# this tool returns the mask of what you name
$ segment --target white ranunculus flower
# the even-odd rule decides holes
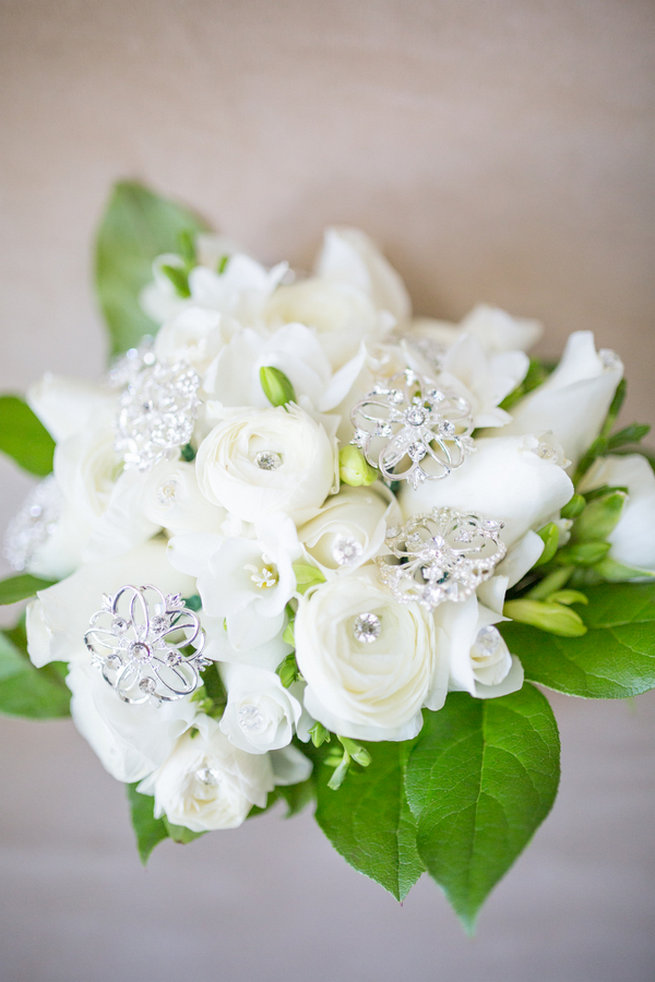
[[[392,493],[381,482],[369,487],[354,487],[342,486],[338,494],[328,498],[317,515],[299,529],[298,534],[309,556],[327,576],[335,572],[347,573],[369,561],[378,552],[384,541],[387,525],[398,524],[402,521],[400,510]]]
[[[608,557],[625,566],[646,571],[655,571],[655,475],[647,460],[638,454],[599,458],[586,474],[580,489],[585,491],[605,485],[613,487],[627,487],[628,495],[618,522],[608,537],[611,548]]]
[[[376,308],[390,312],[398,324],[404,324],[411,316],[411,302],[401,277],[389,263],[372,240],[359,229],[345,227],[326,229],[322,248],[315,265],[315,272],[317,277],[351,285],[370,297]]]
[[[72,693],[71,715],[78,731],[84,736],[108,772],[118,780],[129,783],[142,779],[156,769],[171,753],[179,736],[188,729],[196,714],[196,704],[188,697],[157,706],[149,702],[135,705],[125,703],[105,681],[100,672],[90,664],[73,664],[66,680]]]
[[[312,594],[301,599],[295,621],[296,656],[299,668],[307,684],[304,702],[309,714],[335,732],[355,739],[401,740],[413,738],[422,726],[421,707],[437,709],[444,704],[449,666],[437,651],[433,618],[417,604],[397,603],[380,582],[374,568],[368,566],[347,577],[338,577],[318,587]]]
[[[550,446],[545,457],[540,455],[540,444],[532,437],[506,436],[502,436],[477,440],[475,444],[476,450],[461,467],[442,480],[427,480],[415,490],[405,486],[399,493],[399,501],[406,518],[427,513],[434,507],[448,507],[504,522],[502,537],[507,546],[511,546],[531,529],[537,530],[559,512],[560,508],[570,500],[574,490],[570,478],[552,456]]]
[[[211,430],[199,447],[196,459],[196,471],[199,488],[208,501],[224,507],[231,513],[247,522],[255,522],[265,516],[279,512],[288,515],[296,522],[306,521],[316,513],[337,481],[338,463],[335,441],[329,437],[324,427],[296,405],[260,410],[246,410],[226,419]]]
[[[228,701],[219,725],[221,730],[233,745],[249,753],[259,754],[286,747],[291,741],[302,712],[301,704],[290,691],[282,686],[280,679],[275,672],[250,666],[230,664],[222,667],[221,674],[227,690]]]
[[[380,341],[390,332],[395,323],[395,318],[387,312],[377,310],[370,297],[360,289],[332,279],[312,278],[287,286],[280,286],[271,298],[264,313],[267,322],[272,328],[292,323],[299,323],[314,329],[317,337],[331,364],[333,369],[339,369],[356,356],[363,340]]]
[[[190,532],[214,533],[220,529],[227,516],[225,509],[210,503],[198,490],[194,463],[178,460],[160,462],[147,473],[143,487],[142,507],[144,516],[156,526],[160,526],[171,534]]]
[[[122,556],[80,566],[72,575],[52,586],[37,593],[37,598],[27,606],[27,633],[28,651],[34,664],[39,667],[51,661],[77,662],[88,663],[90,655],[84,643],[84,635],[88,629],[91,616],[101,607],[103,593],[112,594],[126,584],[153,584],[166,593],[182,593],[183,597],[195,593],[195,581],[173,568],[167,560],[165,541],[153,540]]]
[[[437,643],[440,654],[447,659],[449,667],[449,690],[454,691],[466,691],[476,698],[491,698],[501,696],[520,689],[523,683],[523,669],[518,659],[510,654],[504,641],[493,624],[501,618],[478,603],[476,596],[472,596],[463,603],[443,603],[435,612]]]
[[[551,431],[574,466],[599,433],[623,373],[623,366],[619,358],[611,351],[603,350],[596,352],[592,333],[588,331],[574,332],[569,338],[560,363],[551,375],[537,388],[526,396],[511,409],[512,421],[505,429],[506,433],[538,433]]]
[[[238,827],[246,818],[253,805],[264,807],[268,793],[274,786],[272,766],[268,755],[247,753],[234,746],[224,735],[215,721],[205,716],[199,716],[194,722],[197,732],[183,734],[168,758],[153,774],[140,784],[138,790],[155,797],[155,817],[166,815],[169,821],[197,832]]]

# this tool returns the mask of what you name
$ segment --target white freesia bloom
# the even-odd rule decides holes
[[[513,317],[501,309],[485,304],[480,304],[473,308],[461,322],[459,326],[462,332],[476,337],[485,349],[491,353],[509,352],[518,350],[527,351],[539,340],[543,332],[542,324],[533,319]]]
[[[486,427],[503,426],[511,421],[511,415],[499,408],[499,403],[522,381],[529,367],[529,359],[525,353],[517,350],[487,353],[481,342],[472,334],[463,334],[449,349],[442,360],[440,380],[448,386],[449,382],[456,388],[464,387],[462,394],[471,403],[474,427]]]
[[[377,483],[370,487],[353,487],[343,486],[337,495],[329,497],[317,515],[299,529],[298,535],[310,557],[327,576],[336,572],[347,573],[369,561],[380,549],[384,541],[387,525],[400,523],[402,519],[395,497],[383,484]]]
[[[295,591],[296,584],[292,561],[300,552],[294,524],[288,517],[281,515],[259,524],[256,538],[214,536],[198,533],[176,536],[170,541],[169,556],[171,563],[179,569],[196,577],[198,590],[206,613],[210,616],[225,619],[229,641],[238,648],[257,647],[274,638],[283,628],[285,607]]]
[[[348,284],[368,295],[377,309],[388,311],[395,319],[398,324],[404,324],[411,316],[411,302],[403,281],[369,237],[359,229],[340,227],[326,230],[322,249],[315,265],[316,276]]]
[[[215,311],[197,307],[186,307],[163,325],[157,333],[154,346],[155,354],[160,361],[169,363],[184,362],[188,364],[197,372],[204,372],[221,348],[239,329],[237,322]]]
[[[655,475],[647,460],[638,454],[622,456],[613,456],[597,459],[585,476],[582,491],[605,485],[613,487],[627,487],[628,495],[618,522],[608,537],[611,546],[609,557],[622,565],[646,571],[655,571]]]
[[[254,522],[267,515],[284,512],[297,522],[307,520],[316,513],[335,484],[337,471],[336,442],[328,436],[324,427],[296,405],[259,410],[245,410],[217,425],[200,444],[196,459],[196,471],[199,488],[208,501],[224,507],[231,513],[245,521]]]
[[[168,758],[157,771],[140,784],[138,790],[155,797],[155,817],[165,815],[174,824],[181,825],[196,832],[237,827],[243,823],[253,805],[264,807],[268,792],[274,788],[273,770],[268,755],[247,753],[234,746],[224,735],[215,721],[205,716],[198,716],[194,723],[197,732],[183,735]]]
[[[408,487],[399,491],[399,502],[406,517],[427,513],[434,507],[451,507],[463,512],[472,512],[482,517],[492,518],[504,522],[502,538],[509,547],[531,530],[540,529],[573,495],[573,485],[565,471],[551,456],[541,457],[536,439],[505,435],[476,441],[476,450],[461,467],[442,480],[426,481],[415,490]]]
[[[101,385],[47,373],[38,382],[30,387],[27,393],[27,403],[44,425],[55,441],[59,442],[86,428],[90,421],[94,421],[100,416],[105,417],[115,411],[117,403],[115,394]]]
[[[291,691],[283,687],[279,678],[275,672],[249,666],[231,664],[223,667],[222,676],[227,689],[228,701],[219,725],[221,730],[234,746],[250,753],[259,754],[286,747],[291,741],[302,712],[301,704]]]
[[[570,335],[560,363],[547,379],[512,408],[512,421],[506,428],[506,433],[538,433],[552,431],[567,457],[574,465],[597,436],[609,409],[614,394],[623,374],[623,366],[619,358],[611,351],[596,352],[592,332],[580,331]]]
[[[130,783],[144,778],[164,762],[173,749],[179,736],[188,729],[196,714],[196,704],[187,697],[157,706],[150,702],[134,705],[123,702],[92,665],[79,662],[73,665],[65,681],[72,692],[71,715],[76,727],[89,743],[108,772],[118,780]]]
[[[375,568],[367,567],[355,572],[349,577],[339,577],[318,587],[312,594],[301,599],[295,622],[296,659],[307,684],[305,705],[309,713],[329,729],[354,739],[401,740],[412,738],[422,728],[421,707],[439,709],[445,700],[448,670],[447,662],[440,657],[436,647],[433,618],[417,604],[397,603],[380,582]]]

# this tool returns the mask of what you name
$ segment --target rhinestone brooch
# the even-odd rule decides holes
[[[83,641],[91,654],[93,663],[102,673],[104,679],[125,703],[140,704],[149,700],[157,704],[178,699],[193,693],[202,682],[200,671],[211,663],[202,653],[205,637],[197,615],[187,607],[179,594],[165,595],[157,587],[124,585],[113,596],[104,595],[101,609],[93,614]]]
[[[378,381],[370,393],[353,408],[351,418],[355,431],[353,443],[361,448],[369,464],[378,468],[387,483],[406,480],[414,489],[425,479],[442,479],[463,463],[465,458],[474,448],[471,436],[473,425],[471,407],[465,399],[453,392],[440,388],[432,381],[408,368],[387,380]]]
[[[175,458],[181,447],[190,441],[200,403],[198,395],[200,380],[196,372],[183,362],[168,365],[157,362],[144,368],[129,382],[122,395],[116,426],[116,451],[122,457],[126,468],[145,470],[164,460]]]
[[[60,517],[62,497],[54,478],[51,474],[38,484],[27,497],[19,511],[11,520],[6,531],[4,541],[4,554],[11,567],[18,571],[28,569],[35,556],[53,535]]]
[[[431,610],[445,601],[461,602],[467,599],[481,583],[492,575],[496,566],[506,554],[506,548],[500,537],[503,523],[471,514],[461,513],[451,508],[436,508],[430,513],[415,517],[400,528],[390,529],[386,539],[388,554],[378,558],[377,562],[381,577],[399,602],[417,602]]]

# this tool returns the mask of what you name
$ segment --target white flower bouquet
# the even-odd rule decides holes
[[[0,449],[42,479],[6,532],[5,549],[16,574],[0,583],[1,602],[28,601],[23,619],[0,637],[0,711],[33,717],[70,716],[110,774],[126,784],[141,858],[165,837],[184,842],[211,830],[235,827],[283,799],[290,815],[314,801],[318,824],[346,860],[401,899],[426,870],[441,886],[466,926],[552,807],[559,777],[559,735],[549,704],[534,683],[582,697],[621,698],[655,686],[655,479],[648,454],[636,449],[648,426],[614,427],[625,388],[619,357],[596,349],[591,332],[573,333],[557,366],[543,364],[524,353],[540,337],[539,325],[481,305],[458,325],[414,317],[400,278],[364,234],[351,229],[328,230],[312,276],[295,275],[284,262],[269,269],[205,228],[195,216],[135,184],[117,185],[99,230],[95,281],[111,339],[112,364],[96,384],[47,375],[26,394],[0,398]]]

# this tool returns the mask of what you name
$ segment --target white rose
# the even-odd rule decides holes
[[[597,436],[609,409],[614,394],[623,374],[623,366],[619,358],[611,351],[603,350],[596,352],[592,333],[588,331],[574,332],[569,338],[562,358],[556,369],[540,386],[526,396],[511,409],[512,421],[505,429],[506,433],[538,433],[552,431],[567,457],[574,465]]]
[[[605,485],[613,487],[627,487],[628,495],[618,522],[608,537],[611,546],[609,557],[622,565],[646,571],[655,571],[655,475],[647,460],[637,454],[614,456],[598,459],[585,476],[581,489],[586,490]]]
[[[270,326],[279,326],[292,323],[300,323],[314,329],[317,337],[333,368],[337,369],[356,356],[362,341],[366,339],[380,340],[394,327],[395,319],[391,314],[376,309],[371,299],[362,291],[346,283],[328,279],[313,278],[278,288],[268,303],[264,315]]]
[[[448,667],[437,651],[433,619],[418,604],[398,604],[379,581],[375,569],[369,567],[344,577],[339,577],[318,587],[312,595],[301,599],[295,621],[296,656],[299,668],[307,683],[304,702],[309,714],[337,733],[357,739],[384,740],[408,740],[418,733],[422,724],[421,707],[437,709],[443,705],[447,683]]]
[[[336,481],[337,465],[336,443],[328,435],[323,427],[297,406],[291,405],[257,411],[245,411],[218,424],[201,443],[196,458],[196,473],[200,489],[208,501],[226,508],[229,512],[246,521],[255,522],[261,517],[275,513],[285,513],[298,523],[312,517],[323,503]]]
[[[399,493],[399,502],[406,517],[428,513],[433,507],[449,507],[502,521],[504,525],[502,537],[508,547],[521,539],[529,529],[538,529],[551,519],[573,495],[573,484],[550,447],[543,448],[534,437],[507,436],[503,436],[477,440],[475,444],[476,450],[462,465],[443,480],[427,480],[415,490],[405,486]]]
[[[135,705],[125,703],[105,681],[99,671],[89,664],[78,663],[72,666],[66,681],[72,693],[71,715],[77,729],[88,742],[110,774],[118,780],[129,783],[142,779],[156,769],[171,753],[179,736],[186,731],[196,714],[196,705],[189,697],[157,705],[147,702]]]
[[[311,559],[328,575],[336,571],[346,573],[364,564],[374,556],[383,544],[388,524],[397,524],[402,521],[400,510],[392,493],[380,483],[370,487],[354,487],[342,486],[338,494],[329,497],[317,515],[299,529],[298,535]]]
[[[237,827],[243,823],[253,805],[264,807],[268,793],[274,786],[272,766],[268,755],[246,753],[232,745],[220,730],[218,724],[208,717],[199,716],[194,724],[198,732],[184,734],[162,766],[139,786],[138,790],[155,797],[155,816],[160,817],[165,814],[171,823],[186,827],[196,832]]]
[[[316,276],[351,285],[369,296],[377,309],[389,311],[398,323],[402,324],[409,319],[411,312],[411,301],[401,278],[367,235],[357,228],[328,228],[325,233],[322,249],[315,266]]]
[[[302,705],[289,690],[284,688],[275,672],[248,666],[231,664],[223,666],[221,673],[229,697],[219,727],[234,746],[250,753],[259,754],[286,747],[291,741],[302,712]]]

